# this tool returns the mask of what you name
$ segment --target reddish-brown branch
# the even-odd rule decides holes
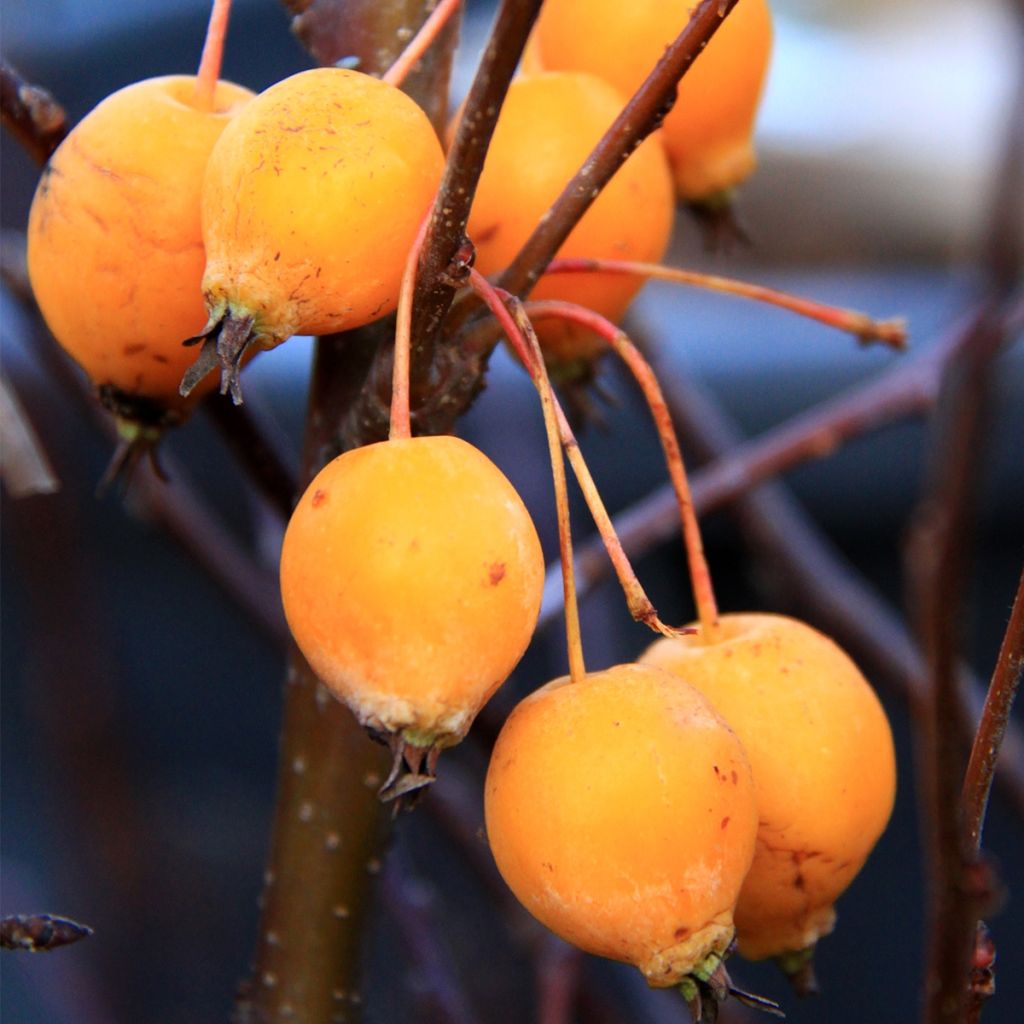
[[[3,125],[9,130],[37,164],[45,164],[67,134],[68,126],[64,110],[46,90],[25,81],[14,68],[5,62],[0,65],[0,111]]]
[[[463,115],[451,145],[421,254],[414,299],[410,362],[410,399],[415,422],[422,433],[446,433],[480,390],[493,339],[456,348],[438,335],[472,254],[465,235],[466,224],[494,126],[526,40],[540,6],[540,0],[503,0],[465,103]],[[385,347],[379,351],[358,401],[353,404],[342,430],[346,445],[368,436],[387,436],[390,387],[393,375],[391,350]]]
[[[980,850],[984,819],[999,753],[1010,721],[1010,714],[1024,668],[1024,570],[1022,572],[1007,627],[997,658],[969,760],[962,795],[968,840],[975,852]]]
[[[962,1020],[967,1000],[971,947],[980,907],[967,882],[973,859],[966,835],[960,797],[963,775],[962,745],[958,724],[950,709],[956,706],[959,649],[962,643],[962,603],[970,560],[974,505],[986,435],[991,363],[1005,336],[997,314],[990,312],[979,317],[972,330],[966,334],[947,368],[944,388],[937,411],[938,425],[934,447],[934,481],[919,511],[908,549],[915,610],[928,668],[928,683],[919,723],[919,775],[929,834],[930,902],[929,953],[925,992],[925,1019],[931,1024],[953,1024]]]

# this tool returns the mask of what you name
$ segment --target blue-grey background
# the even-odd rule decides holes
[[[226,599],[172,540],[117,499],[92,497],[109,452],[86,415],[44,372],[37,329],[6,290],[2,296],[3,362],[62,479],[60,495],[3,503],[2,913],[52,910],[94,925],[93,939],[50,956],[2,956],[3,1011],[11,1022],[223,1021],[252,949],[272,797],[283,663],[282,647]],[[756,246],[729,258],[704,254],[692,223],[682,216],[674,258],[884,316],[905,315],[915,345],[925,347],[963,313],[977,283],[976,252],[1015,65],[1008,16],[999,3],[832,4],[781,3],[777,56],[759,133],[762,168],[743,193],[742,212]],[[631,327],[668,345],[670,362],[701,378],[750,434],[880,372],[898,356],[744,301],[651,285],[635,306]],[[916,1017],[923,938],[921,863],[911,745],[906,711],[879,680],[899,743],[901,787],[892,825],[840,908],[840,929],[820,946],[821,999],[797,1005],[768,968],[736,967],[744,984],[784,1000],[791,1021],[900,1023]],[[114,88],[143,77],[195,69],[207,14],[203,0],[113,5],[94,0],[6,3],[2,51],[30,79],[51,88],[75,120]],[[895,606],[903,601],[901,541],[924,479],[926,430],[917,423],[890,426],[786,477],[824,531]],[[966,653],[981,678],[991,669],[1024,553],[1024,359],[1019,345],[1002,358],[992,413],[993,447],[985,462],[971,588],[964,601]],[[425,813],[402,819],[397,835],[430,891],[440,936],[486,1023],[531,1020],[531,982],[524,960],[488,917],[481,892]],[[462,426],[509,474],[535,512],[550,557],[556,552],[546,452],[532,389],[500,352],[484,395]],[[610,507],[621,508],[663,482],[654,434],[632,388],[610,367],[602,379],[617,401],[583,443]],[[168,439],[168,449],[235,534],[272,570],[278,534],[202,415]],[[986,839],[1011,892],[1005,910],[991,921],[1000,952],[999,992],[985,1020],[1014,1022],[1023,998],[1019,894],[1024,886],[1024,827],[996,792]],[[224,74],[257,90],[309,64],[274,0],[236,0]],[[311,344],[299,338],[252,365],[245,392],[297,450]],[[369,967],[367,1021],[410,1020],[409,978],[395,927],[381,914]],[[595,668],[634,656],[648,640],[609,584],[583,606],[589,664]],[[755,568],[724,514],[707,521],[708,550],[724,608],[764,606]],[[678,544],[645,557],[637,568],[669,621],[691,615]],[[38,171],[6,136],[2,153],[2,227],[22,231]],[[556,625],[541,636],[509,686],[520,694],[564,669],[563,643]],[[456,88],[464,88],[490,10],[471,3]],[[611,1007],[625,1006],[635,981],[630,972],[598,963]],[[686,1018],[668,997],[645,1005],[651,1020]],[[469,770],[479,756],[468,749],[448,756]],[[957,39],[958,61],[945,59],[950,39]],[[590,532],[580,513],[577,536]]]

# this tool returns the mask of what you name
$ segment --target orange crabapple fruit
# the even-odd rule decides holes
[[[526,697],[506,720],[493,751],[485,785],[486,833],[500,873],[522,904],[554,933],[586,951],[635,965],[653,987],[672,986],[722,960],[733,938],[733,908],[753,855],[758,820],[750,769],[740,741],[706,699],[672,674],[652,666],[624,664],[572,680],[560,677]]]
[[[776,614],[724,614],[711,640],[695,635],[656,640],[640,659],[641,664],[669,670],[700,690],[737,732],[749,756],[757,794],[759,824],[756,854],[735,909],[739,952],[749,959],[797,957],[834,928],[834,903],[856,875],[888,822],[895,794],[895,756],[890,726],[877,696],[849,657],[830,639],[802,622]]]
[[[286,618],[297,644],[315,672],[373,735],[421,750],[436,751],[459,742],[484,703],[511,672],[530,641],[539,611],[545,568],[539,540],[529,514],[511,483],[481,451],[455,436],[426,436],[379,442],[342,453],[316,476],[299,502],[288,525],[281,557],[281,589]]]
[[[510,263],[543,216],[621,110],[624,101],[615,88],[593,75],[573,72],[554,72],[519,76],[512,83],[499,116],[471,210],[467,231],[476,248],[476,269],[486,276],[498,273]],[[597,197],[561,247],[557,255],[658,262],[667,248],[675,214],[670,174],[661,145],[652,137],[640,145]],[[594,273],[543,276],[531,293],[532,299],[564,299],[587,307],[617,322],[643,282],[636,276]],[[547,320],[536,327],[542,347],[553,368],[591,359],[606,349],[605,343],[584,328],[561,320]]]
[[[178,75],[150,79],[127,86],[107,97],[76,126],[53,155],[43,173],[31,207],[28,230],[28,268],[35,298],[54,337],[85,371],[107,405],[122,418],[121,428],[159,429],[182,418],[206,387],[184,400],[177,388],[192,357],[181,340],[200,329],[205,319],[201,282],[205,259],[200,220],[200,191],[208,156],[222,131],[253,96],[249,90],[225,81],[217,82],[210,110],[196,104],[197,78]]]
[[[689,202],[707,202],[744,181],[756,166],[752,134],[770,58],[773,32],[768,0],[740,0],[679,84],[676,102],[664,121],[661,132],[680,197]],[[692,3],[667,3],[663,0],[547,0],[541,10],[524,59],[524,68],[585,71],[605,78],[627,97],[633,94],[690,18]]]
[[[209,320],[197,340],[205,340],[204,353],[181,386],[186,391],[219,363],[223,386],[240,402],[235,368],[240,354],[251,345],[270,349],[295,334],[322,334],[357,328],[394,311],[407,254],[439,184],[444,160],[441,145],[428,118],[413,100],[396,88],[370,76],[341,68],[316,68],[293,75],[262,92],[220,138],[208,165],[202,193],[202,219],[207,261],[203,282]]]

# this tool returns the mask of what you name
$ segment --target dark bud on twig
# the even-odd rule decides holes
[[[93,934],[92,928],[67,919],[42,914],[9,916],[0,920],[0,948],[33,952],[45,952],[76,942]]]
[[[995,972],[996,948],[988,928],[982,920],[977,925],[975,942],[970,975],[970,987],[971,999],[977,1003],[981,1003],[991,997],[995,991]]]

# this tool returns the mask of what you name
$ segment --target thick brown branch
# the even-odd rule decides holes
[[[26,82],[14,68],[5,62],[0,65],[0,110],[3,124],[14,136],[37,164],[44,165],[67,134],[68,126],[64,110],[46,90]]]
[[[360,1019],[359,966],[372,878],[380,864],[390,816],[375,795],[386,770],[385,752],[368,739],[349,711],[328,694],[296,650],[291,653],[278,770],[278,789],[253,972],[238,1000],[235,1019],[246,1024],[300,1020],[308,1024],[328,1024],[341,1018],[352,1024]],[[300,479],[303,487],[344,444],[357,445],[374,439],[375,418],[363,410],[342,442],[341,422],[356,403],[375,352],[387,339],[391,325],[387,321],[343,336],[324,338],[318,342],[311,385]],[[381,74],[402,50],[413,29],[424,21],[426,4],[409,0],[338,2],[334,0],[316,0],[303,7],[295,28],[319,60],[328,64],[354,53],[363,72]],[[453,30],[446,30],[437,46],[406,81],[405,90],[438,118],[445,108]]]

